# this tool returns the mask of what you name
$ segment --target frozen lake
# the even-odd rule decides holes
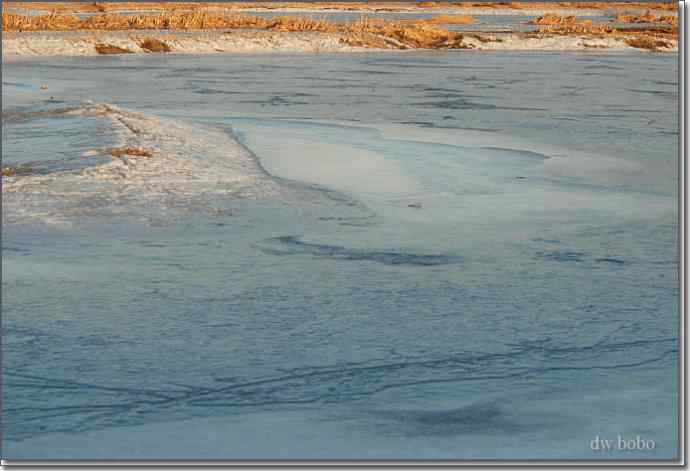
[[[489,53],[461,51],[288,55],[132,56],[14,60],[3,64],[3,165],[27,168],[30,174],[7,178],[3,195],[3,447],[5,459],[206,458],[528,459],[671,459],[677,454],[678,347],[677,154],[677,64],[675,55],[640,53]],[[93,150],[115,146],[124,134],[162,155],[124,165]],[[592,451],[591,440],[616,438],[654,440],[653,451]]]

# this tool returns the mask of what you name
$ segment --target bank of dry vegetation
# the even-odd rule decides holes
[[[377,47],[382,45],[415,48],[438,48],[458,46],[462,36],[458,33],[449,31],[435,26],[433,22],[404,22],[388,21],[363,17],[356,21],[348,23],[335,23],[303,16],[283,16],[271,18],[234,13],[208,12],[166,12],[155,15],[127,15],[105,14],[82,18],[72,15],[53,14],[38,16],[27,16],[3,12],[3,29],[10,32],[23,31],[74,31],[81,30],[104,31],[131,30],[195,30],[228,29],[253,29],[289,32],[310,32],[339,33],[343,35],[343,41],[355,45]],[[155,50],[160,45],[145,49]]]
[[[435,9],[455,9],[460,10],[468,8],[527,10],[579,9],[598,10],[621,10],[639,8],[641,4],[633,2],[509,2],[433,1],[423,1],[415,3],[382,1],[350,2],[327,1],[314,3],[310,2],[258,2],[231,1],[227,2],[3,2],[6,6],[60,13],[102,13],[126,10],[130,11],[145,10],[175,11],[208,9],[255,10],[269,11],[291,9],[358,11],[382,12],[389,11],[413,11],[418,10],[427,11]],[[645,3],[645,7],[652,10],[677,11],[677,1]]]
[[[178,11],[174,8],[152,14],[135,13],[127,15],[106,12],[84,17],[68,14],[25,15],[3,11],[3,31],[7,34],[29,31],[95,31],[160,30],[186,31],[225,30],[229,33],[235,30],[260,30],[282,32],[313,32],[338,34],[340,42],[350,46],[376,48],[426,48],[435,49],[468,47],[463,41],[463,34],[455,31],[450,31],[440,26],[446,24],[471,24],[476,21],[472,16],[457,14],[440,14],[428,19],[385,20],[362,15],[358,20],[345,23],[337,23],[307,16],[278,16],[274,17],[258,16],[223,10]],[[617,23],[631,23],[627,26],[581,19],[574,16],[562,16],[555,14],[547,14],[534,19],[530,23],[537,25],[537,31],[529,33],[515,33],[516,36],[553,35],[574,35],[597,39],[613,37],[633,47],[652,50],[660,50],[673,48],[677,39],[677,17],[670,15],[655,15],[650,11],[637,16],[620,13],[616,19]],[[137,43],[140,49],[146,52],[171,52],[171,46],[160,38],[146,37]],[[119,54],[133,51],[111,44],[97,43],[94,47],[99,54]],[[465,33],[468,38],[473,37],[482,41],[482,37],[475,34]],[[650,23],[647,27],[640,23]]]
[[[638,17],[618,16],[615,21],[623,23],[649,23],[649,27],[621,27],[606,23],[596,23],[590,20],[583,20],[573,16],[561,16],[554,14],[546,14],[529,22],[538,26],[537,33],[544,34],[567,35],[585,35],[599,38],[612,37],[622,38],[629,46],[641,49],[660,50],[673,47],[673,42],[677,40],[678,35],[677,26],[677,18],[668,16],[657,16],[648,12]]]

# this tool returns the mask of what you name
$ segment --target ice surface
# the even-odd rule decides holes
[[[217,57],[135,57],[17,61],[3,67],[3,104],[4,127],[3,166],[31,162],[39,173],[6,179],[3,236],[3,451],[6,458],[614,458],[659,459],[677,454],[678,297],[676,64],[673,56],[610,54],[436,53]],[[589,445],[596,436],[615,440],[618,435],[656,440],[654,452],[594,452]],[[106,156],[81,157],[85,151],[124,144],[154,149],[151,159],[139,158],[133,168]],[[89,135],[68,132],[82,125]]]

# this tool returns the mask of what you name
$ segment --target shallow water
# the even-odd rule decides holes
[[[147,56],[16,60],[3,67],[3,165],[29,164],[36,172],[4,180],[3,255],[4,450],[6,458],[585,458],[671,459],[676,453],[678,318],[676,61],[674,56],[650,54],[433,52],[319,55]],[[591,451],[594,437],[616,440],[617,436],[655,440],[654,451]],[[97,151],[123,142],[156,149],[154,157],[121,164]],[[118,108],[83,105],[82,100],[115,104]]]

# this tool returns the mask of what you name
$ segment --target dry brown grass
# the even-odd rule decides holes
[[[612,36],[624,39],[629,44],[634,47],[656,50],[670,46],[669,40],[676,40],[678,35],[677,27],[671,26],[629,27],[614,27],[609,24],[597,23],[587,20],[579,20],[575,17],[559,17],[555,15],[546,15],[539,18],[537,33],[542,34],[550,34],[569,35],[574,34],[587,36],[604,37]]]
[[[325,20],[296,16],[263,17],[229,12],[198,11],[192,12],[169,11],[156,14],[119,15],[110,13],[100,14],[81,19],[75,16],[54,14],[39,16],[26,16],[3,13],[3,31],[35,31],[48,30],[57,31],[80,30],[198,30],[221,29],[252,29],[288,32],[307,31],[340,34],[343,42],[355,46],[383,48],[463,48],[462,35],[436,26],[445,23],[467,24],[475,19],[466,15],[439,15],[426,21],[392,21],[362,17],[357,21],[346,23],[333,23]],[[633,27],[628,28],[578,19],[574,16],[563,16],[548,14],[535,19],[531,23],[539,25],[536,34],[572,34],[600,36],[614,35],[624,38],[647,36],[662,40],[677,39],[677,29],[668,17],[659,17],[657,26],[647,28]],[[155,45],[146,38],[139,44],[143,49],[156,52],[166,52],[167,43]],[[109,54],[133,52],[103,43],[98,53]]]
[[[466,3],[456,3],[452,5],[458,8],[471,8],[475,9],[477,8],[486,9],[517,9],[519,10],[529,8],[529,4],[518,2],[472,2]]]
[[[338,26],[325,20],[321,20],[308,17],[300,17],[284,16],[270,19],[266,22],[262,22],[260,27],[264,29],[270,29],[280,31],[305,31],[328,32],[338,32]],[[241,17],[237,28],[247,28],[244,25],[245,18]]]
[[[9,2],[3,2],[4,5],[13,7],[47,11],[58,14],[77,13],[101,13],[125,10],[133,11],[142,10],[164,10],[168,11],[185,10],[193,10],[207,8],[221,8],[226,7],[230,4],[223,2],[89,2],[85,1],[73,2],[32,2],[13,1]]]
[[[591,20],[580,20],[573,16],[561,16],[554,14],[547,14],[530,21],[529,23],[539,25],[538,32],[542,33],[563,34],[597,34],[599,35],[612,33],[614,29],[610,25],[593,23]]]
[[[143,29],[166,30],[243,29],[260,29],[289,32],[296,31],[307,31],[344,34],[345,40],[353,44],[385,44],[389,47],[412,48],[442,48],[459,47],[462,35],[425,23],[419,24],[372,19],[364,16],[356,21],[348,23],[334,23],[309,17],[285,16],[271,18],[239,14],[202,12],[170,12],[157,15],[133,15],[129,16],[108,14],[98,15],[83,19],[68,15],[51,15],[28,17],[3,13],[3,24],[6,30],[30,31],[47,30],[136,30]],[[114,46],[104,45],[99,49],[97,44],[97,51],[102,54],[131,52]]]
[[[542,16],[540,16],[528,22],[529,24],[542,25],[560,25],[573,24],[577,23],[577,18],[574,16],[561,16],[553,13],[549,13]]]
[[[373,2],[341,2],[335,1],[313,2],[250,2],[240,1],[218,2],[102,2],[95,3],[89,2],[23,2],[11,1],[4,4],[14,7],[48,11],[55,13],[94,13],[115,12],[124,10],[133,11],[145,10],[166,11],[198,11],[207,9],[248,10],[308,9],[354,11],[411,11],[422,8],[443,7],[452,6],[448,3],[422,2],[420,6],[413,3],[379,1]]]
[[[647,10],[644,14],[640,15],[633,15],[622,13],[620,13],[616,16],[615,21],[621,23],[654,23],[657,18],[651,11]]]
[[[654,24],[664,24],[674,26],[678,26],[678,17],[673,15],[663,15],[659,16],[655,15],[649,10],[641,15],[633,15],[622,13],[618,14],[615,19],[615,22],[631,24],[647,23]]]
[[[669,40],[677,38],[677,19],[675,24],[670,20],[676,17],[657,17],[648,12],[638,17],[644,22],[650,22],[653,17],[656,26],[646,28],[634,27],[615,27],[609,24],[595,23],[590,20],[581,20],[573,16],[561,16],[553,14],[547,14],[529,22],[538,25],[537,33],[568,35],[568,34],[591,35],[601,37],[605,36],[630,37],[633,41],[641,37],[651,37],[660,40]],[[663,21],[670,21],[670,23],[663,23]]]
[[[676,2],[669,2],[665,3],[655,3],[650,5],[649,7],[654,9],[670,11],[677,11],[678,9],[678,3]]]
[[[150,37],[147,37],[140,41],[139,46],[147,52],[158,52],[163,53],[170,52],[171,50],[170,46],[164,42],[158,39]]]
[[[155,15],[128,15],[108,14],[96,15],[81,19],[72,15],[62,15],[54,14],[38,16],[25,16],[3,12],[3,31],[42,31],[46,30],[61,31],[84,30],[134,30],[143,29],[176,30],[228,29],[241,28],[271,29],[289,31],[333,31],[338,28],[331,23],[306,17],[283,16],[274,18],[270,18],[240,14],[201,12],[168,12]]]
[[[107,150],[108,154],[114,157],[131,156],[144,157],[148,158],[153,156],[153,153],[149,150],[139,147],[122,147],[118,148],[112,148]]]
[[[474,2],[476,3],[456,3],[455,5],[456,7],[465,8],[496,8],[497,5],[493,3],[478,3]]]
[[[542,33],[565,35],[579,34],[582,35],[597,35],[602,36],[614,33],[614,30],[611,26],[603,24],[595,24],[583,21],[573,24],[549,26],[542,26],[537,30]]]
[[[3,11],[2,19],[3,27],[3,32],[12,31],[27,31],[50,30],[60,30],[79,29],[80,23],[79,18],[72,16],[66,16],[53,14],[38,16],[26,16],[17,14],[13,14]]]
[[[96,51],[100,54],[106,55],[113,54],[121,54],[132,53],[133,51],[127,49],[112,45],[103,43],[98,43],[94,45]]]
[[[444,14],[442,15],[438,15],[428,19],[416,20],[405,20],[404,23],[415,23],[436,24],[434,25],[443,24],[474,24],[478,21],[475,18],[469,15],[455,14]]]
[[[349,44],[370,47],[398,48],[402,49],[413,48],[429,48],[433,49],[444,48],[461,48],[462,35],[427,24],[407,24],[363,17],[358,22],[338,25],[338,31],[345,34],[343,41]]]
[[[289,9],[334,9],[346,11],[412,11],[416,9],[443,8],[506,8],[530,10],[546,10],[558,8],[621,10],[641,7],[639,3],[631,2],[493,2],[458,2],[452,3],[444,2],[424,1],[417,4],[386,1],[358,2],[349,2],[327,1],[311,3],[305,2],[243,2],[239,1],[221,2],[61,2],[22,2],[12,1],[3,3],[8,6],[60,13],[73,13],[77,12],[98,13],[126,10],[134,11],[141,10],[175,11],[186,10],[200,10],[210,8],[219,8],[235,10],[258,9],[264,10]],[[677,11],[677,1],[645,3],[645,7],[654,10]]]
[[[565,1],[559,2],[544,2],[533,1],[529,2],[462,2],[452,4],[456,7],[461,8],[490,8],[494,9],[505,8],[528,10],[580,9],[589,10],[628,10],[632,8],[640,8],[640,3],[632,2],[569,2]],[[655,10],[677,11],[677,2],[671,1],[665,2],[645,3],[643,7]]]
[[[672,26],[677,27],[679,23],[678,21],[678,17],[676,16],[671,15],[669,16],[660,16],[657,22],[663,24],[671,25]]]

